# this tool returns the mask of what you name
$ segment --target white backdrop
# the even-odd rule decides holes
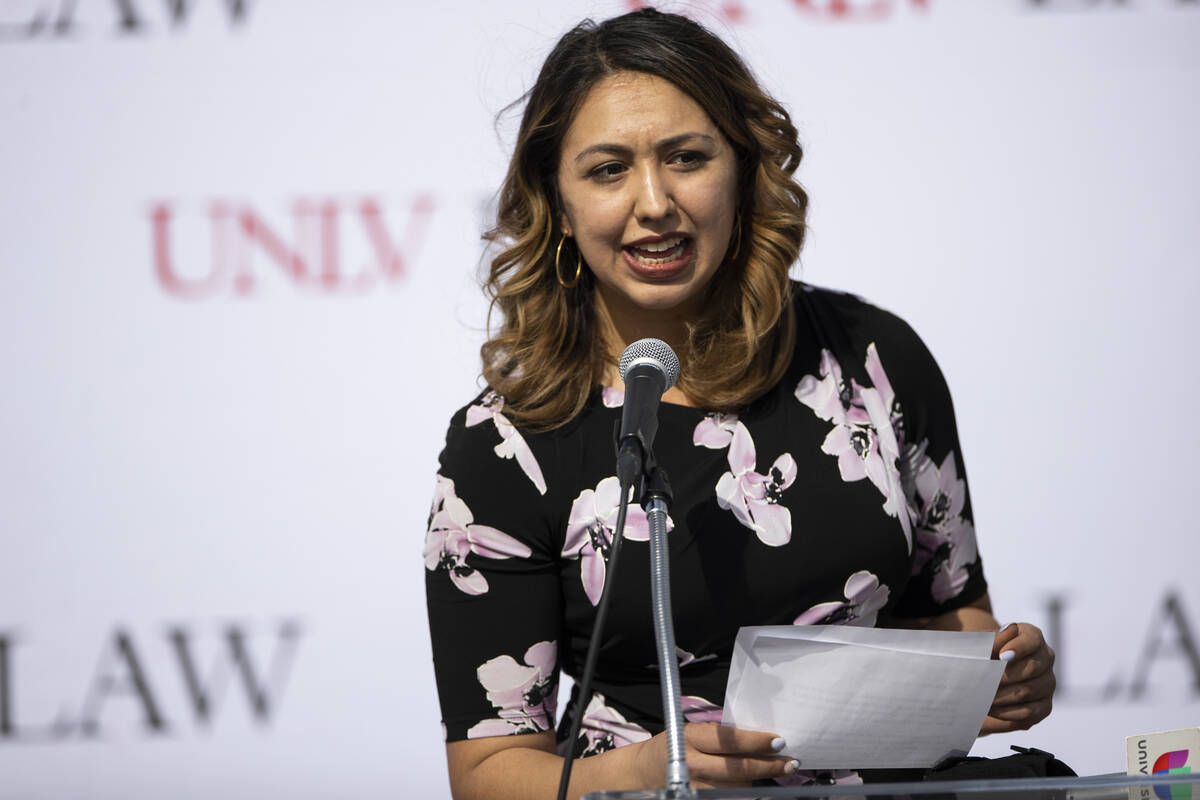
[[[0,0],[0,531],[0,797],[448,796],[423,607],[421,547],[436,457],[450,413],[474,395],[485,308],[477,288],[484,209],[502,174],[516,117],[495,115],[526,89],[556,38],[581,17],[619,14],[629,3],[404,4],[384,2]],[[955,395],[983,556],[999,617],[1044,625],[1062,656],[1056,713],[1031,733],[982,740],[977,752],[998,754],[1014,741],[1053,750],[1083,773],[1122,770],[1124,735],[1200,723],[1200,549],[1193,507],[1200,436],[1195,420],[1200,288],[1200,2],[1182,0],[734,0],[682,7],[729,38],[796,118],[807,154],[799,176],[812,196],[811,239],[796,273],[813,282],[855,291],[909,319],[939,359]]]

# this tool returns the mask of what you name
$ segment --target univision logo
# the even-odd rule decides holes
[[[1164,753],[1157,758],[1153,767],[1153,774],[1158,775],[1191,774],[1192,770],[1187,765],[1189,750],[1177,750]],[[1176,786],[1154,786],[1155,793],[1162,800],[1192,800],[1192,787],[1187,785],[1178,785]]]

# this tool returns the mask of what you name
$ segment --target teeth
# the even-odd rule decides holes
[[[648,265],[658,265],[670,262],[682,257],[686,246],[684,237],[676,237],[676,238],[645,247],[631,247],[629,251],[641,262]]]
[[[677,237],[656,243],[650,243],[636,247],[640,250],[657,253],[673,249],[683,242],[683,237]]]

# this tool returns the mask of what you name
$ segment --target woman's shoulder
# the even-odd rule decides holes
[[[912,328],[901,316],[854,293],[797,281],[794,290],[800,313],[804,313],[805,306],[815,306],[819,312],[832,316],[848,333],[868,335],[876,334],[912,336],[916,335]]]
[[[547,490],[546,470],[527,437],[506,417],[504,397],[490,389],[484,389],[471,401],[460,408],[452,415],[439,461],[438,473],[441,478],[469,486],[471,490],[512,495],[514,491],[519,493],[531,489],[544,496]]]
[[[486,388],[452,415],[439,461],[442,472],[471,473],[477,481],[502,481],[506,476],[524,473],[524,482],[531,485],[542,495],[547,495],[547,477],[555,477],[573,461],[569,456],[579,448],[564,446],[565,441],[577,439],[599,424],[611,435],[611,422],[604,423],[600,410],[615,406],[607,392],[597,389],[582,413],[565,424],[548,430],[534,429],[522,424],[509,408],[506,399],[492,388]]]
[[[492,419],[504,413],[505,399],[498,393],[489,387],[485,387],[480,391],[468,402],[457,409],[452,415],[450,421],[450,429],[476,428],[482,421]]]
[[[836,325],[838,332],[850,338],[854,343],[875,341],[892,343],[894,347],[900,347],[927,352],[919,336],[910,324],[898,314],[854,293],[800,282],[794,287],[798,313],[817,317],[812,321],[818,325]]]
[[[580,414],[560,425],[551,428],[535,427],[525,424],[517,413],[512,410],[506,398],[491,387],[485,387],[469,402],[455,411],[450,420],[449,426],[451,431],[498,432],[505,436],[514,431],[530,442],[544,442],[558,440],[571,435],[580,427],[589,424],[598,408],[620,407],[623,395],[620,390],[597,387]]]
[[[852,375],[865,368],[867,359],[880,360],[901,393],[944,386],[944,378],[929,348],[910,324],[899,315],[853,293],[800,283],[796,288],[798,314],[809,319],[824,347],[831,349],[839,361],[847,361]]]

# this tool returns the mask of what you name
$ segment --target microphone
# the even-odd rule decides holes
[[[621,484],[627,486],[636,482],[642,475],[646,458],[652,451],[653,440],[657,430],[657,412],[662,395],[677,382],[680,370],[678,358],[669,345],[658,339],[646,338],[634,342],[625,349],[620,359],[619,370],[626,387],[621,422],[617,442],[617,474]]]

